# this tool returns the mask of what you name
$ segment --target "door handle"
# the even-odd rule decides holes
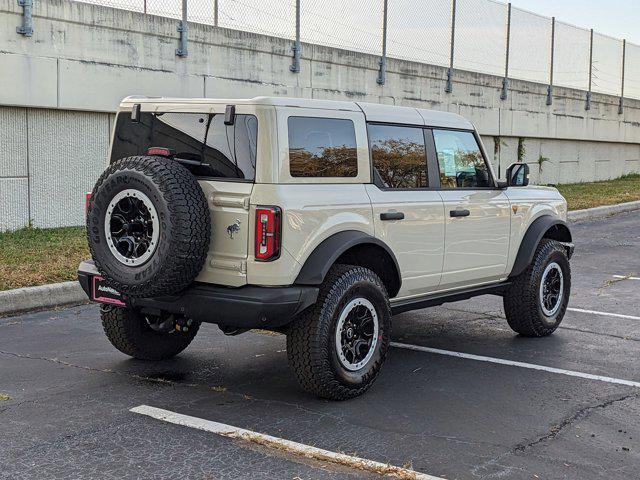
[[[450,213],[450,217],[465,217],[470,215],[470,211],[467,209],[461,209],[457,210],[451,210]]]
[[[400,220],[404,219],[404,213],[402,212],[385,212],[380,214],[380,219],[383,221],[396,220]]]

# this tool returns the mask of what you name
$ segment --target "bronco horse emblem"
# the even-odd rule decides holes
[[[240,228],[241,221],[238,219],[236,219],[235,223],[232,224],[227,227],[227,234],[229,235],[230,239],[233,239],[235,233],[239,232]]]

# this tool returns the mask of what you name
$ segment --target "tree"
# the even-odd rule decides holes
[[[292,149],[289,154],[290,170],[291,175],[295,177],[355,177],[357,174],[357,152],[356,148],[344,145],[339,147],[327,147],[323,148],[320,154],[315,155],[304,149]]]
[[[372,157],[374,165],[378,173],[386,185],[391,188],[407,188],[424,187],[428,186],[427,181],[424,146],[415,142],[411,142],[403,139],[386,139],[379,142],[372,146]]]

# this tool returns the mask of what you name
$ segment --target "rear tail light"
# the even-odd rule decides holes
[[[85,217],[88,213],[88,210],[92,194],[91,192],[87,192],[86,194],[85,192]]]
[[[278,258],[280,254],[281,240],[281,208],[272,206],[261,206],[256,208],[255,239],[255,258],[259,261],[272,261]]]

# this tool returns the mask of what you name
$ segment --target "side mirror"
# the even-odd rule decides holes
[[[530,170],[528,164],[524,163],[514,163],[507,168],[506,173],[507,186],[522,187],[529,185],[529,176]]]

